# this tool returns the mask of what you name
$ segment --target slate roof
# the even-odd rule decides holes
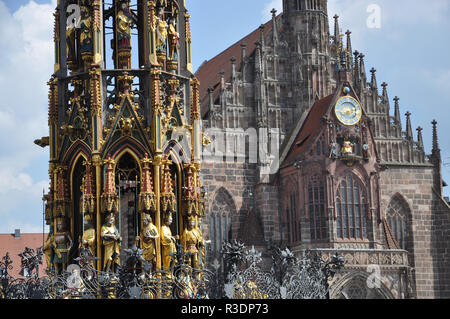
[[[302,153],[312,140],[319,129],[321,123],[321,119],[326,113],[334,96],[334,93],[322,99],[317,101],[316,101],[307,116],[290,147],[290,149],[284,162],[289,163],[298,155]]]

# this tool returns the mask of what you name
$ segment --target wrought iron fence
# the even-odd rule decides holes
[[[66,271],[58,275],[51,270],[47,270],[47,276],[39,277],[39,265],[42,265],[42,249],[35,250],[27,248],[21,254],[21,274],[23,278],[14,278],[9,274],[13,267],[9,253],[0,260],[0,299],[321,299],[328,298],[328,281],[342,268],[344,261],[342,257],[335,255],[326,262],[318,252],[306,251],[299,259],[287,249],[272,248],[271,267],[269,271],[265,270],[262,253],[253,248],[246,248],[244,244],[236,241],[224,243],[221,253],[223,267],[213,265],[214,270],[192,268],[189,264],[190,254],[185,252],[182,246],[178,246],[177,253],[172,256],[177,261],[169,271],[153,271],[147,261],[142,257],[143,251],[135,247],[124,251],[126,255],[125,261],[116,274],[98,271],[91,266],[96,259],[82,250],[75,264],[69,266]]]

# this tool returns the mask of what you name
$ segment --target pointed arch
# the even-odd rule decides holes
[[[385,216],[387,223],[391,229],[392,233],[398,244],[401,249],[407,250],[412,247],[410,247],[409,242],[412,242],[412,234],[411,230],[412,218],[410,207],[406,200],[400,193],[395,193],[397,194],[393,195],[387,207],[385,212]]]
[[[70,253],[70,258],[76,258],[79,245],[79,237],[82,236],[83,219],[80,207],[81,207],[81,199],[82,193],[81,189],[82,183],[85,173],[85,169],[83,163],[89,159],[89,155],[85,153],[81,147],[74,153],[77,154],[70,158],[70,162],[68,167],[70,191],[71,205],[70,209],[71,211],[70,226],[70,230],[74,243],[73,247]]]
[[[212,251],[219,252],[223,242],[231,240],[232,236],[232,220],[237,211],[235,202],[232,195],[230,193],[225,187],[222,187],[215,192],[209,211],[209,232],[211,243],[211,247]]]
[[[360,272],[356,273],[354,272],[350,272],[331,285],[330,289],[330,293],[331,299],[395,299],[393,294],[387,286],[380,279],[380,284],[379,288],[369,289],[367,283],[370,274]]]
[[[142,173],[141,160],[143,157],[142,158],[137,155],[131,148],[127,147],[125,148],[123,148],[115,157],[111,157],[111,159],[115,160],[116,165],[118,164],[121,159],[121,158],[127,154],[129,154],[136,162],[139,168],[140,172],[141,175]]]
[[[127,149],[131,152],[139,159],[145,158],[145,154],[148,154],[150,158],[152,154],[150,150],[146,149],[141,143],[134,139],[127,136],[124,136],[114,143],[107,149],[103,153],[103,157],[106,158],[111,157],[111,159],[117,159],[119,154],[122,154],[125,149]]]
[[[83,141],[78,140],[78,141],[71,145],[71,146],[63,156],[61,160],[62,163],[69,168],[71,168],[78,159],[78,158],[81,152],[82,153],[85,160],[90,161],[91,159],[91,148]]]
[[[163,148],[163,157],[167,157],[172,162],[171,167],[171,171],[174,181],[177,186],[174,190],[176,194],[177,200],[177,210],[178,212],[176,216],[175,223],[178,227],[177,228],[178,234],[182,234],[184,229],[186,220],[183,218],[182,205],[182,192],[183,186],[185,182],[185,173],[184,164],[190,162],[185,160],[184,155],[182,148],[179,143],[173,141],[169,141]]]
[[[192,162],[191,161],[191,155],[189,151],[184,149],[182,145],[176,141],[172,140],[170,140],[164,145],[163,150],[163,154],[168,156],[172,156],[172,158],[178,165],[183,166],[183,164]]]

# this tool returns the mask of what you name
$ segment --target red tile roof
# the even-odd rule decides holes
[[[19,274],[21,267],[21,259],[18,255],[24,251],[26,247],[34,250],[35,251],[39,248],[43,246],[43,241],[46,239],[47,235],[46,233],[43,240],[43,233],[38,234],[20,234],[20,238],[15,238],[14,234],[0,234],[0,260],[8,253],[13,263],[13,269],[8,271],[10,275],[16,278],[22,278]],[[40,276],[46,276],[45,270],[47,266],[45,258],[45,254],[43,257],[43,264],[39,266]]]
[[[242,49],[241,44],[246,44],[246,55],[247,57],[252,55],[256,47],[255,43],[260,39],[260,32],[259,28],[235,43],[212,59],[205,62],[200,66],[195,75],[200,82],[200,99],[202,114],[203,117],[209,110],[209,103],[208,88],[210,87],[214,88],[214,99],[217,99],[220,91],[220,78],[219,73],[223,71],[225,72],[225,81],[228,82],[231,78],[231,63],[230,61],[233,56],[236,60],[236,70],[240,70],[242,62]],[[266,37],[272,31],[272,20],[264,24],[264,33]],[[281,13],[277,18],[278,19],[281,17]]]
[[[289,152],[287,156],[286,163],[288,163],[294,159],[298,155],[303,152],[312,140],[319,129],[321,123],[321,119],[326,113],[334,96],[334,93],[324,98],[315,102],[299,131],[297,134],[295,139],[290,148]]]

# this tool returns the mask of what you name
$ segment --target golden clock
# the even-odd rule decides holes
[[[361,106],[357,100],[352,97],[348,96],[344,96],[338,100],[335,106],[335,114],[338,120],[344,125],[349,126],[356,125],[361,120],[362,112]]]

